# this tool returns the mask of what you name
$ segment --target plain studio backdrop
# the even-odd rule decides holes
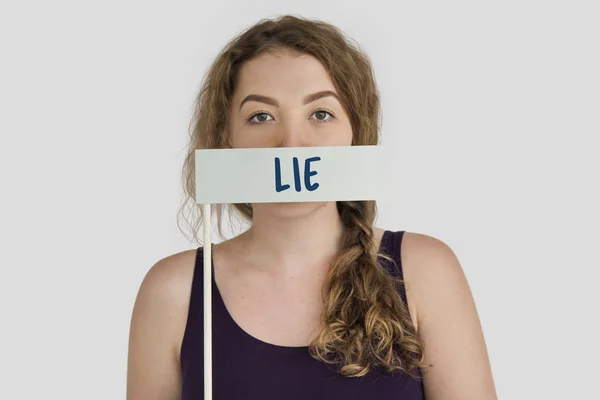
[[[381,179],[388,189],[386,198],[380,199],[377,227],[430,234],[444,241],[456,252],[470,284],[482,323],[500,399],[599,399],[598,290],[599,246],[600,23],[597,1],[410,2],[306,1],[288,5],[281,1],[153,2],[120,1],[1,2],[0,10],[1,246],[0,304],[2,316],[0,353],[1,399],[124,399],[130,317],[137,292],[147,270],[162,257],[198,246],[185,240],[175,221],[182,194],[180,177],[193,101],[207,67],[229,39],[260,19],[289,13],[331,21],[358,42],[373,62],[383,107],[382,141],[388,155]]]

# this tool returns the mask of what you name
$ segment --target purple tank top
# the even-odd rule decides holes
[[[362,378],[349,378],[336,374],[334,366],[315,360],[309,355],[307,346],[297,347],[278,346],[261,341],[248,334],[234,321],[226,308],[215,282],[213,273],[212,287],[213,309],[213,400],[265,400],[350,399],[409,400],[424,399],[424,390],[421,382],[398,372],[372,371]],[[181,348],[182,400],[198,400],[204,398],[203,345],[203,250],[200,246],[197,251],[187,322]],[[402,267],[400,257],[400,247],[404,231],[384,231],[380,251],[395,259],[396,267],[380,256],[379,261],[392,275],[402,277]],[[406,303],[405,289],[401,287],[400,294]]]

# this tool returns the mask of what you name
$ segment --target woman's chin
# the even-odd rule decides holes
[[[254,212],[258,211],[274,215],[285,218],[291,218],[300,217],[311,214],[321,208],[328,204],[325,202],[282,202],[280,203],[262,203],[253,205]]]

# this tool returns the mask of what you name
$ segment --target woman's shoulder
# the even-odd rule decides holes
[[[155,263],[148,271],[143,279],[142,286],[146,286],[147,290],[151,290],[158,293],[154,293],[171,296],[182,292],[182,289],[190,289],[196,263],[198,248],[179,252],[166,256]],[[182,294],[182,298],[187,297]],[[176,296],[175,300],[180,297]]]
[[[148,271],[139,291],[147,293],[142,298],[152,298],[154,303],[168,319],[172,328],[171,333],[176,359],[180,360],[181,347],[187,324],[193,286],[202,291],[203,245],[189,250],[186,250],[166,256],[155,263]],[[212,248],[214,258],[216,249],[221,250],[233,240],[229,239],[216,244]],[[194,279],[201,279],[194,283]]]
[[[198,248],[178,252],[159,259],[146,273],[140,286],[136,300],[136,308],[152,310],[155,320],[168,322],[169,330],[165,333],[170,339],[173,350],[178,360],[181,339],[185,330],[196,261]]]
[[[417,233],[406,233],[403,238],[401,251],[403,267],[419,322],[418,333],[425,345],[425,364],[434,366],[426,376],[425,385],[429,393],[445,393],[449,390],[463,395],[472,394],[472,390],[478,390],[489,395],[485,398],[495,398],[493,381],[485,342],[477,310],[470,287],[462,267],[452,248],[439,238]],[[456,368],[456,360],[461,360],[461,368]],[[469,386],[467,382],[478,382],[477,386]]]
[[[401,250],[401,257],[408,302],[422,335],[431,337],[431,332],[443,332],[443,326],[453,318],[459,320],[466,311],[468,324],[473,324],[474,304],[471,291],[463,269],[453,249],[441,239],[425,234],[413,232],[405,232],[402,239]]]
[[[400,259],[402,266],[404,278],[409,279],[408,275],[412,276],[426,274],[437,273],[436,268],[441,268],[456,257],[450,246],[440,239],[426,234],[407,231],[391,231],[394,239],[399,242],[393,244],[394,248],[400,250]]]
[[[413,232],[404,232],[401,241],[401,258],[405,277],[409,276],[415,286],[419,286],[433,283],[442,284],[449,278],[455,279],[464,273],[452,248],[444,241],[436,237],[425,234]]]
[[[421,233],[405,231],[399,237],[400,255],[405,289],[409,308],[416,327],[426,317],[429,309],[428,304],[433,296],[441,289],[446,290],[457,289],[465,291],[464,274],[455,254],[448,244],[436,237]]]
[[[402,236],[402,252],[403,262],[405,258],[411,261],[432,261],[432,259],[443,259],[454,256],[454,252],[446,242],[436,237],[421,233],[405,231]]]
[[[176,395],[179,370],[179,348],[186,322],[188,303],[194,269],[196,250],[187,250],[162,258],[149,268],[140,284],[133,308],[130,327],[128,363],[128,391],[151,394],[159,393],[163,397]],[[150,383],[140,380],[139,376],[158,377]]]

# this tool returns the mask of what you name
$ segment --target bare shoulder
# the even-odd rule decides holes
[[[419,336],[424,343],[424,363],[431,366],[424,376],[424,384],[427,398],[444,399],[497,399],[485,341],[477,310],[468,281],[456,254],[444,241],[429,235],[405,232],[402,242],[401,253],[405,280],[408,286],[407,297],[410,294],[416,314]]]
[[[192,249],[173,254],[159,260],[149,269],[142,282],[140,290],[144,289],[148,291],[152,291],[154,295],[166,295],[168,299],[172,299],[176,303],[183,299],[187,300],[189,293],[181,293],[181,289],[191,289],[191,285],[193,276],[197,251],[196,249]]]
[[[403,233],[401,247],[401,259],[405,286],[409,310],[415,327],[419,329],[420,321],[424,318],[421,297],[427,296],[427,291],[433,290],[431,279],[438,278],[441,283],[446,280],[442,275],[446,274],[455,275],[455,279],[462,271],[455,261],[454,265],[451,260],[456,258],[449,246],[442,241],[432,236],[407,231]],[[438,270],[446,269],[442,272]]]
[[[147,290],[153,295],[156,300],[161,301],[165,308],[169,310],[170,321],[174,330],[174,334],[173,338],[177,360],[179,363],[180,347],[187,321],[193,277],[197,253],[197,249],[192,249],[173,254],[158,261],[149,271],[143,281],[147,281]]]
[[[194,269],[196,253],[195,249],[180,252],[166,257],[156,262],[148,271],[142,281],[135,300],[130,327],[127,382],[127,399],[157,399],[178,398],[181,385],[179,365],[179,349],[186,323]]]
[[[402,241],[402,257],[407,256],[411,261],[416,260],[422,261],[426,260],[455,258],[456,257],[453,251],[446,243],[439,239],[429,235],[407,231],[404,233]]]
[[[426,317],[423,313],[428,311],[419,306],[430,300],[430,296],[441,296],[446,290],[457,291],[470,296],[470,290],[464,272],[454,251],[442,240],[425,234],[410,232],[405,232],[402,239],[401,254],[405,279],[413,292],[413,300],[420,320]]]

